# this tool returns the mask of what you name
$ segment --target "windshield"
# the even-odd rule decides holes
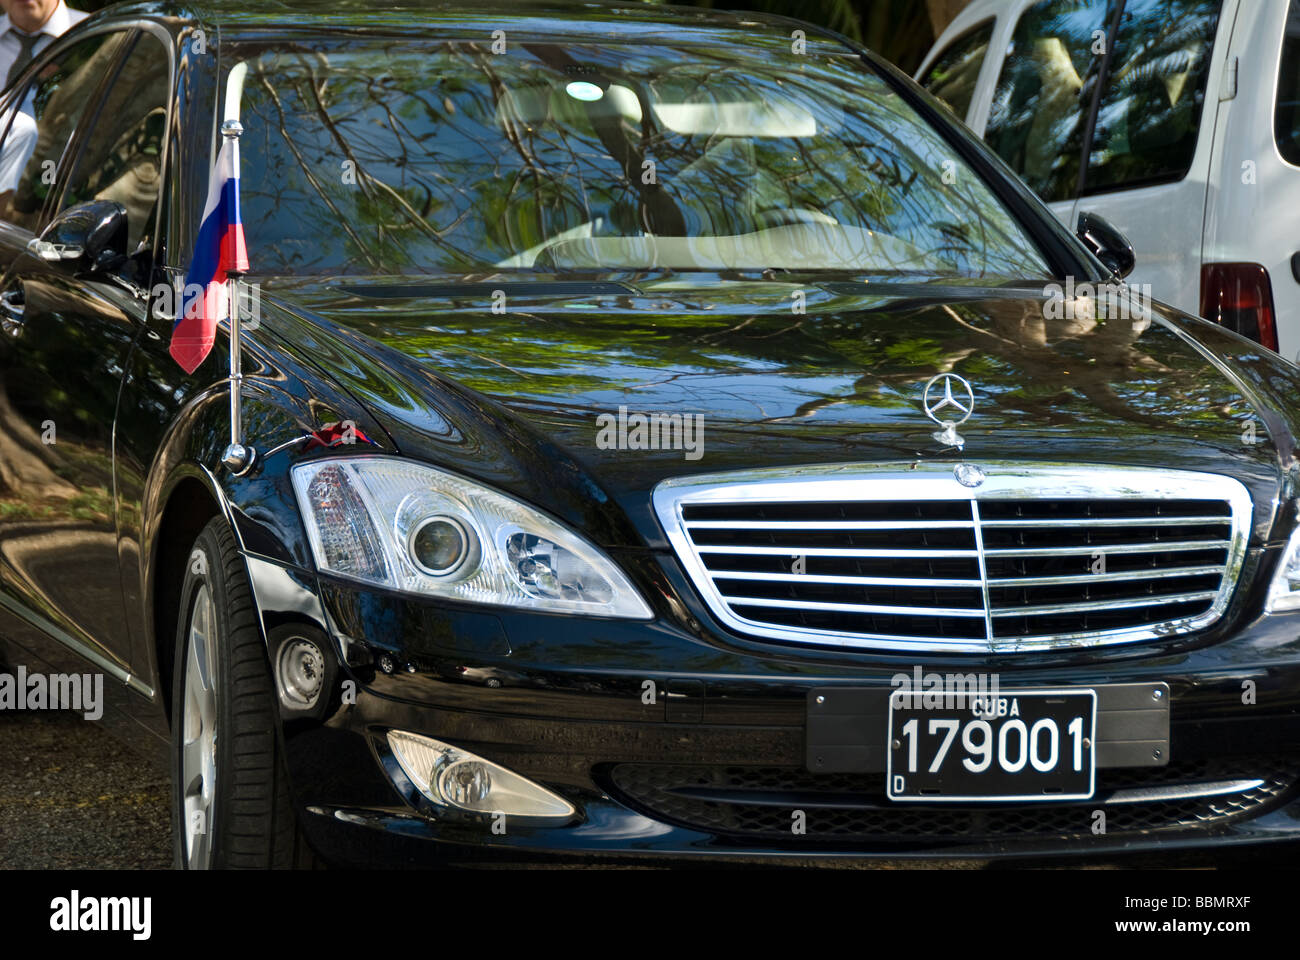
[[[323,44],[251,55],[241,100],[243,219],[258,272],[294,274],[360,273],[461,275],[488,272],[729,271],[779,269],[980,278],[1049,277],[1043,255],[983,181],[884,82],[847,51],[791,53],[789,43],[764,45],[740,61],[731,47],[513,42],[495,54],[491,42],[399,42],[378,46]]]

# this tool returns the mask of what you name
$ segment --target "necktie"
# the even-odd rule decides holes
[[[21,46],[21,50],[8,72],[5,83],[6,88],[14,82],[22,71],[31,61],[34,57],[33,50],[35,45],[42,35],[30,36],[14,30],[14,34],[18,39]]]

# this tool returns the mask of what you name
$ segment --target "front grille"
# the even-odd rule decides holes
[[[1213,828],[1261,814],[1286,801],[1300,777],[1300,759],[1271,756],[1176,762],[1162,768],[1098,769],[1095,798],[1076,802],[947,804],[894,804],[885,797],[884,774],[815,774],[796,768],[623,763],[604,772],[604,781],[615,798],[657,819],[738,839],[805,845],[822,840],[842,842],[855,839],[880,842],[975,841],[1013,837],[1066,839],[1092,836],[1098,810],[1104,811],[1106,835],[1111,838],[1140,833]],[[804,835],[792,835],[793,813],[803,811]]]
[[[702,478],[660,485],[654,500],[670,538],[705,600],[726,624],[743,632],[801,642],[961,651],[1013,651],[1055,646],[1126,642],[1200,629],[1217,619],[1228,602],[1243,557],[1251,510],[1245,487],[1230,478],[1174,471],[1091,468],[988,468],[988,478],[977,490],[960,485],[947,468],[930,467],[904,473],[836,468],[771,475],[771,479]]]

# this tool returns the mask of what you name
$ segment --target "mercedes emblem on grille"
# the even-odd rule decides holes
[[[947,373],[934,376],[926,383],[923,393],[923,407],[927,416],[942,428],[931,436],[941,444],[962,449],[966,440],[955,429],[971,417],[974,404],[973,390],[967,380],[955,374]],[[958,394],[954,396],[954,384]],[[960,419],[954,419],[960,413]]]
[[[963,462],[956,465],[954,469],[955,479],[964,486],[971,488],[979,487],[985,481],[985,472],[977,465]]]

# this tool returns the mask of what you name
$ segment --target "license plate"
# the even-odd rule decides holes
[[[1060,690],[1002,691],[992,696],[967,696],[964,703],[947,703],[942,695],[935,698],[941,705],[924,706],[920,694],[895,689],[890,698],[887,750],[887,794],[891,800],[921,802],[964,801],[1040,801],[1091,798],[1094,792],[1095,690]]]

